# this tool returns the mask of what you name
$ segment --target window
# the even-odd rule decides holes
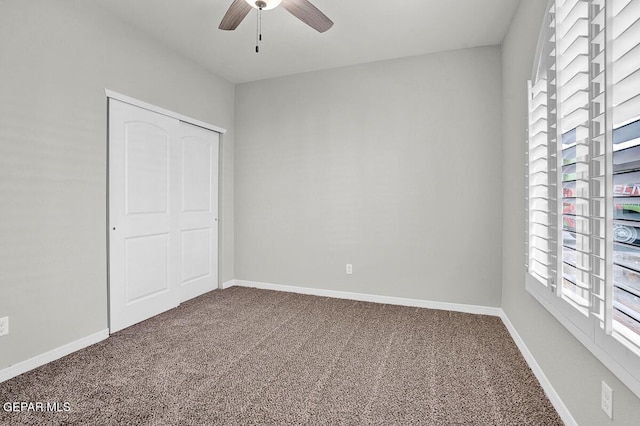
[[[529,114],[527,158],[527,242],[526,247],[527,289],[589,349],[640,397],[640,60],[640,0],[551,0],[540,36],[534,70],[529,86]]]

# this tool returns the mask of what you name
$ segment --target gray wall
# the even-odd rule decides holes
[[[547,0],[526,0],[521,2],[503,46],[503,161],[504,175],[503,190],[504,194],[503,215],[503,278],[502,307],[570,411],[580,425],[627,425],[638,424],[640,417],[640,401],[573,337],[540,305],[524,289],[524,236],[525,232],[524,191],[524,165],[526,117],[526,81],[530,78],[538,36]],[[603,379],[614,389],[614,422],[610,421],[600,408],[600,388]]]
[[[236,90],[235,200],[235,262],[237,279],[306,287],[500,307],[501,236],[501,59],[499,47],[487,47],[393,60],[237,85]],[[353,276],[345,275],[346,263],[353,263]]]
[[[222,281],[233,278],[233,199],[232,194],[234,86],[159,45],[88,2],[64,0],[0,1],[0,316],[10,316],[10,335],[0,338],[0,369],[107,328],[106,199],[106,101],[104,89],[108,88],[231,130],[223,139],[221,224]]]

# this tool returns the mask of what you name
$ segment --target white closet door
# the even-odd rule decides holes
[[[180,292],[181,302],[218,288],[218,172],[219,134],[197,126],[180,122],[181,174],[181,203],[179,224],[181,251],[181,269]]]
[[[180,122],[175,119],[118,101],[109,99],[109,177],[110,287],[110,329],[112,333],[179,305],[180,255],[180,245],[176,240],[178,233],[179,190],[180,148],[179,140]]]

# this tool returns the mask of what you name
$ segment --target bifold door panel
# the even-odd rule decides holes
[[[217,220],[218,134],[114,99],[109,99],[109,277],[110,329],[112,333],[177,306],[181,302],[217,287]]]

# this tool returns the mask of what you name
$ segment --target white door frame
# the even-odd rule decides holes
[[[159,107],[105,88],[105,93],[107,100],[112,99],[116,100],[147,110],[173,118],[183,122],[195,125],[224,135],[228,130],[160,107]],[[107,239],[107,311],[110,316],[110,278],[109,274],[110,268],[109,250],[110,244],[110,225],[108,222],[106,227]],[[220,264],[220,230],[218,229],[218,266]],[[109,221],[109,188],[107,188],[107,222]],[[109,165],[107,162],[107,183],[109,186]],[[220,288],[220,268],[218,267],[218,288]],[[221,143],[217,145],[219,150],[218,154],[219,162],[221,159],[220,153],[221,147]],[[220,183],[220,173],[221,167],[218,167],[218,186]],[[109,327],[111,330],[111,317],[108,318]],[[222,191],[218,190],[218,198],[219,198]],[[218,211],[219,213],[220,200],[218,199]],[[107,138],[107,148],[110,142]],[[218,228],[219,228],[220,221],[218,221]]]

